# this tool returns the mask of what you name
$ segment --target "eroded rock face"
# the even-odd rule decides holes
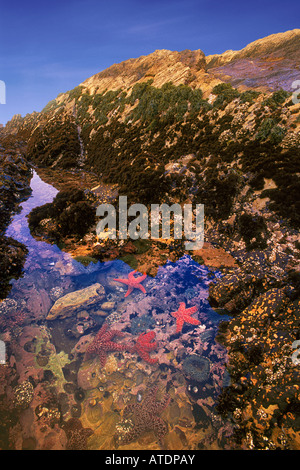
[[[17,279],[21,274],[22,270],[28,251],[26,247],[21,243],[9,237],[9,238],[0,236],[0,299],[5,298],[11,289],[11,284],[9,284],[10,279],[14,278]]]
[[[101,284],[97,283],[88,287],[69,293],[57,300],[50,310],[46,320],[53,320],[59,318],[65,318],[70,316],[75,313],[80,309],[84,309],[92,306],[96,304],[105,297],[105,292],[104,288]]]
[[[297,71],[294,66],[293,63],[299,59],[299,52],[300,30],[296,29],[282,33],[273,34],[264,38],[256,40],[239,51],[228,50],[221,54],[210,55],[206,57],[208,71],[210,75],[221,80],[228,81],[234,86],[241,86],[253,88],[258,88],[265,91],[283,89],[290,90],[291,83],[298,78]]]
[[[185,84],[187,79],[193,74],[194,81],[199,73],[202,78],[206,68],[205,55],[201,50],[192,51],[186,50],[180,52],[167,50],[158,50],[146,56],[142,56],[136,59],[130,59],[119,64],[116,64],[84,81],[82,85],[88,88],[93,93],[96,87],[98,91],[104,91],[107,89],[116,90],[122,87],[132,87],[136,82],[145,80],[145,77],[152,77],[154,81],[154,86],[160,87],[171,80],[175,85]]]
[[[23,152],[18,143],[13,139],[5,138],[0,135],[0,299],[6,298],[11,289],[10,279],[17,279],[21,274],[27,253],[25,245],[4,235],[13,213],[18,209],[18,205],[28,197],[31,191],[30,187],[31,171],[30,165],[23,156]]]
[[[0,232],[2,236],[10,220],[12,212],[16,210],[20,202],[24,200],[29,196],[31,191],[30,187],[31,171],[30,165],[28,163],[21,154],[21,151],[14,142],[9,144],[0,138],[0,218]]]

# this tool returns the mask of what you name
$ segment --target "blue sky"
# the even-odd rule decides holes
[[[108,67],[114,63],[148,54],[157,49],[183,50],[188,49],[201,49],[206,54],[221,53],[228,49],[238,50],[255,40],[273,33],[282,32],[299,27],[300,4],[298,0],[286,1],[254,0],[245,3],[241,1],[177,0],[49,0],[6,1],[2,0],[0,10],[0,80],[4,81],[6,86],[6,104],[0,104],[0,123],[6,123],[15,113],[25,114],[40,110],[60,93],[73,88],[90,76]]]

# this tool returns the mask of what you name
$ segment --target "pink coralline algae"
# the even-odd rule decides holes
[[[145,272],[142,276],[135,277],[134,275],[137,271],[136,269],[128,274],[128,279],[122,279],[118,278],[113,280],[119,282],[126,284],[127,286],[128,284],[128,289],[125,295],[126,298],[131,292],[132,292],[134,288],[140,289],[143,293],[147,293],[146,292],[145,288],[140,284],[147,276]]]
[[[200,321],[190,316],[195,313],[198,309],[196,306],[188,308],[186,308],[186,306],[184,302],[180,302],[180,304],[179,309],[175,312],[171,312],[171,315],[176,318],[176,333],[181,332],[183,327],[184,323],[188,323],[194,325],[199,325]]]
[[[149,354],[149,352],[155,350],[157,346],[157,342],[154,341],[155,335],[156,335],[154,331],[150,331],[152,332],[144,333],[140,334],[135,345],[132,347],[131,352],[137,352],[138,355],[147,362],[147,363],[152,364],[156,363],[159,360],[156,358],[151,358]]]
[[[163,446],[163,437],[168,433],[168,427],[164,420],[159,416],[168,405],[170,401],[170,396],[166,393],[160,402],[156,398],[158,390],[158,386],[153,386],[149,391],[141,403],[136,402],[126,406],[123,414],[124,418],[129,418],[133,423],[132,428],[127,431],[125,435],[122,435],[119,439],[119,444],[127,444],[138,438],[146,432],[153,431],[158,440],[160,446]]]
[[[107,356],[107,352],[118,351],[123,351],[128,350],[128,345],[124,343],[118,343],[111,341],[115,337],[124,337],[124,333],[120,331],[112,329],[110,330],[107,324],[104,324],[98,332],[93,340],[86,350],[84,359],[86,360],[94,356],[99,356],[100,360],[101,366],[104,367],[106,362]]]

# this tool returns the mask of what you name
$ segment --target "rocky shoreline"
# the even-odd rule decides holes
[[[281,250],[282,244],[275,238],[268,249],[248,251],[244,249],[238,250],[230,249],[238,267],[226,271],[220,279],[210,285],[209,300],[214,309],[223,309],[233,317],[230,321],[222,324],[217,340],[226,347],[228,354],[228,368],[232,381],[230,387],[224,391],[219,400],[218,410],[222,416],[230,416],[235,424],[236,440],[248,449],[300,449],[299,398],[299,365],[292,360],[294,342],[300,338],[299,329],[300,291],[299,250],[292,243],[293,249]]]
[[[31,191],[30,186],[30,181],[32,174],[31,166],[27,161],[24,155],[24,148],[22,143],[0,134],[0,299],[6,298],[10,290],[9,281],[13,278],[18,278],[22,272],[22,268],[26,258],[27,250],[25,246],[9,237],[5,237],[5,231],[10,221],[12,216],[19,208],[20,203],[29,197]]]
[[[299,366],[292,362],[293,342],[299,339],[300,284],[299,261],[300,257],[298,233],[283,224],[279,226],[277,218],[265,211],[264,215],[268,235],[264,249],[250,249],[239,233],[237,226],[231,221],[220,224],[207,224],[205,235],[206,241],[202,249],[191,255],[199,263],[221,271],[223,275],[209,285],[209,299],[211,306],[217,311],[227,312],[233,318],[221,324],[217,340],[226,348],[228,355],[228,368],[232,383],[220,395],[217,409],[222,418],[231,419],[235,433],[235,443],[245,449],[300,449],[299,400]],[[185,254],[181,243],[168,243],[160,241],[147,244],[131,241],[121,244],[108,240],[100,244],[92,233],[88,233],[82,240],[65,240],[65,250],[84,263],[117,259],[124,259],[131,267],[155,276],[158,268],[168,260],[175,261]],[[2,163],[1,173],[9,185],[2,185],[3,221],[3,231],[9,220],[9,215],[28,194],[29,182],[31,173],[30,166],[20,154],[6,151]],[[7,285],[8,278],[20,276],[27,249],[17,242],[2,236],[1,245],[2,286]],[[74,187],[74,182],[68,178],[68,187]],[[62,182],[60,189],[66,188]]]

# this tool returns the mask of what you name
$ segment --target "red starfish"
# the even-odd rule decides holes
[[[191,315],[195,313],[198,309],[198,307],[196,306],[185,309],[185,304],[184,302],[180,302],[178,311],[174,312],[171,312],[171,315],[176,318],[176,333],[182,331],[183,326],[185,322],[190,323],[188,324],[196,325],[200,324],[200,321],[196,319],[191,317]]]
[[[154,364],[159,360],[156,358],[150,358],[149,352],[154,350],[157,346],[157,343],[155,341],[151,341],[155,338],[156,333],[153,331],[149,332],[140,334],[135,345],[132,348],[131,352],[137,352],[142,359],[143,359],[150,364]]]
[[[107,357],[107,351],[123,351],[128,349],[128,345],[114,342],[110,340],[115,337],[123,337],[124,333],[120,331],[116,330],[108,330],[108,324],[103,324],[103,325],[96,335],[92,342],[89,345],[85,353],[85,360],[89,359],[90,357],[95,355],[99,355],[101,366],[104,367]]]
[[[139,284],[148,276],[145,272],[142,276],[134,277],[134,273],[138,272],[137,271],[136,269],[128,274],[128,279],[112,279],[115,281],[123,283],[129,286],[127,292],[124,297],[126,297],[132,292],[134,288],[140,289],[143,293],[147,293],[146,292],[145,288],[141,285]]]

